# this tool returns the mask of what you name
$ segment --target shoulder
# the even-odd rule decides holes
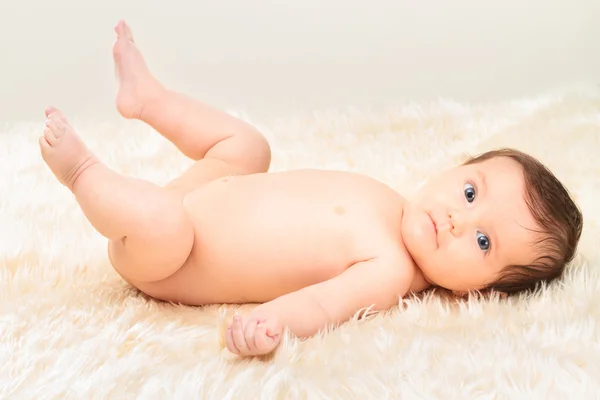
[[[426,280],[424,275],[407,250],[400,233],[395,238],[386,240],[378,249],[376,253],[382,267],[386,268],[391,279],[398,279],[398,282],[411,282],[405,294],[413,293],[417,293],[427,289],[432,286],[430,282]]]
[[[363,196],[368,199],[369,206],[375,211],[378,218],[381,222],[384,222],[383,226],[394,230],[401,225],[406,199],[397,191],[385,183],[373,178],[367,178],[368,186],[364,186]]]
[[[377,287],[373,287],[373,294],[381,301],[386,302],[390,301],[397,302],[399,298],[410,292],[419,278],[420,274],[414,262],[402,246],[399,246],[392,242],[387,242],[387,246],[383,244],[373,253],[373,257],[367,265],[369,269],[368,274],[371,275],[367,280],[378,282]]]
[[[373,249],[373,259],[372,268],[379,270],[373,273],[379,275],[382,283],[380,295],[396,295],[398,292],[402,296],[412,293],[418,293],[431,287],[431,283],[426,279],[419,267],[415,262],[406,248],[402,239],[402,235],[399,233],[396,235],[389,235],[385,237],[380,237],[378,246]]]

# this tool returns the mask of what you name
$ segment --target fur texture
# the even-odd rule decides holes
[[[279,398],[331,399],[336,398],[590,398],[600,393],[600,267],[598,246],[600,213],[600,91],[589,89],[489,105],[465,104],[446,100],[415,104],[404,104],[381,111],[358,110],[328,111],[271,121],[253,121],[270,139],[273,150],[273,170],[307,167],[345,169],[373,175],[408,195],[431,173],[461,161],[465,155],[501,146],[517,147],[543,159],[568,186],[584,212],[585,225],[579,254],[563,280],[530,298],[458,300],[436,293],[404,301],[401,307],[366,320],[349,322],[336,330],[303,342],[287,337],[277,352],[269,358],[240,360],[226,352],[220,336],[233,307],[215,306],[196,308],[159,303],[128,287],[111,268],[106,257],[106,241],[86,222],[72,195],[54,179],[40,157],[37,141],[43,127],[43,113],[39,121],[2,127],[0,137],[0,252],[0,397],[13,399],[148,398],[274,399]],[[119,171],[163,184],[190,164],[170,143],[141,123],[133,121],[100,122],[70,118],[89,146],[108,164]]]

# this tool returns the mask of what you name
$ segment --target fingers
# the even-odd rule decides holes
[[[269,320],[263,321],[266,329],[266,335],[273,338],[273,337],[278,336],[282,333],[282,328],[280,324],[275,320],[270,319],[272,320]]]
[[[232,326],[228,327],[227,331],[225,335],[225,340],[227,349],[231,352],[239,355],[239,351],[236,347],[233,340],[232,333]]]
[[[233,323],[231,328],[232,332],[233,343],[239,352],[238,354],[247,355],[250,353],[250,349],[248,345],[246,340],[242,318],[239,316],[234,316]]]
[[[256,327],[255,336],[255,344],[256,348],[259,353],[264,354],[269,352],[273,350],[278,344],[280,339],[280,335],[272,336],[267,335],[267,326],[261,323]]]
[[[257,320],[253,319],[246,322],[245,331],[244,330],[245,335],[246,343],[249,349],[250,353],[255,354],[257,354],[257,349],[255,343],[255,332],[258,322]]]
[[[229,351],[235,354],[243,356],[252,356],[266,354],[274,350],[281,340],[281,330],[276,326],[270,326],[267,321],[264,322],[254,318],[243,318],[239,316],[234,316],[233,321],[226,333],[225,338],[226,345]]]

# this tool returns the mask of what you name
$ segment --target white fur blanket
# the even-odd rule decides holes
[[[41,132],[43,120],[0,128],[0,340],[0,397],[13,399],[154,398],[268,399],[281,398],[339,399],[432,398],[589,398],[600,393],[600,271],[599,250],[600,194],[600,92],[592,89],[489,105],[471,105],[442,100],[426,104],[403,104],[379,112],[357,109],[329,111],[271,121],[252,121],[269,137],[273,148],[273,170],[306,167],[349,169],[373,175],[405,193],[411,192],[428,174],[459,161],[463,155],[501,146],[515,146],[543,159],[570,188],[584,211],[585,227],[579,255],[563,280],[531,298],[457,302],[435,295],[419,300],[407,300],[402,308],[366,321],[352,321],[332,332],[303,342],[286,338],[274,357],[242,361],[227,353],[219,339],[229,308],[214,306],[205,309],[162,304],[142,296],[122,282],[107,262],[106,241],[89,226],[70,193],[57,183],[40,158],[36,138]],[[190,164],[170,143],[141,123],[82,121],[71,118],[87,143],[106,162],[119,171],[163,183]]]

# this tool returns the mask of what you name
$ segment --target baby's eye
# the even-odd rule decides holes
[[[484,234],[480,232],[477,232],[477,238],[478,246],[479,246],[481,250],[486,251],[490,248],[490,242],[488,237]]]
[[[469,203],[473,202],[475,200],[476,192],[474,187],[470,183],[466,183],[464,187],[464,193],[466,198]]]

